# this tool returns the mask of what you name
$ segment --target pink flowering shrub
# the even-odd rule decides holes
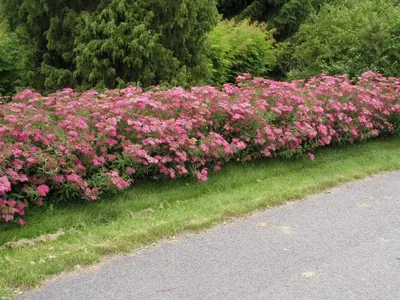
[[[399,127],[400,97],[400,79],[388,78],[369,72],[363,75],[355,85],[345,76],[336,77],[322,76],[308,81],[278,82],[261,78],[253,78],[248,74],[239,77],[236,85],[227,84],[220,90],[210,86],[193,88],[189,91],[179,88],[162,91],[143,92],[140,88],[131,87],[121,90],[110,90],[103,93],[92,92],[78,93],[68,89],[44,97],[27,89],[14,97],[12,102],[0,105],[0,218],[4,221],[19,221],[22,225],[25,208],[51,201],[67,201],[78,198],[96,200],[102,192],[125,189],[137,178],[149,177],[156,179],[163,177],[173,178],[192,174],[197,176],[199,182],[205,181],[210,171],[218,171],[224,163],[232,159],[245,161],[265,157],[288,156],[301,153],[314,160],[312,149],[333,144],[352,143],[392,132]]]

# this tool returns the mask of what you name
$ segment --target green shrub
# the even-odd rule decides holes
[[[15,35],[6,31],[6,26],[4,23],[0,23],[0,95],[10,95],[14,93],[22,75],[22,65],[21,61],[22,59],[19,42]]]
[[[277,40],[283,40],[293,35],[298,30],[300,25],[307,19],[310,14],[318,12],[321,6],[335,0],[244,0],[218,0],[218,9],[226,18],[235,17],[239,19],[248,19],[267,22],[271,27],[276,29],[274,35]]]
[[[209,35],[208,39],[211,46],[209,57],[212,63],[213,76],[212,83],[216,85],[220,85],[227,82],[234,82],[236,77],[244,73],[250,73],[255,76],[264,76],[275,65],[276,61],[273,46],[272,32],[268,30],[265,23],[251,23],[247,20],[239,22],[225,20],[220,22]]]
[[[302,25],[299,31],[289,42],[290,55],[286,54],[286,62],[289,71],[288,78],[307,78],[322,73],[326,73],[330,75],[347,74],[355,78],[369,69],[387,76],[400,76],[400,7],[391,0],[342,0],[322,8],[319,14],[312,17],[310,21]]]

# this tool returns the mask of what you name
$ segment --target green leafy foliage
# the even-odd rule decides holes
[[[211,46],[209,56],[212,62],[213,77],[212,82],[216,85],[221,85],[227,82],[235,82],[236,77],[247,72],[255,76],[263,76],[273,67],[276,62],[273,46],[274,40],[272,36],[272,32],[268,30],[265,23],[251,22],[248,20],[238,22],[232,21],[221,21],[209,35],[209,42]]]
[[[219,85],[226,82],[233,82],[236,76],[248,71],[256,76],[268,76],[277,79],[306,78],[323,72],[334,75],[346,73],[353,77],[369,70],[399,77],[400,33],[399,0],[219,0],[180,0],[174,1],[146,0],[1,0],[0,19],[9,25],[10,30],[1,29],[0,48],[0,94],[12,94],[21,88],[29,87],[45,93],[68,87],[78,90],[120,88],[129,84],[145,87],[156,85],[163,87],[197,85],[208,83]],[[218,26],[218,10],[225,17],[236,21],[222,21]]]
[[[269,23],[269,25],[276,29],[275,36],[279,41],[287,38],[294,34],[302,23],[307,19],[310,14],[318,12],[321,6],[328,2],[332,2],[332,0],[219,0],[219,10],[224,16],[229,18],[235,16],[240,19],[245,19],[249,18],[252,20],[264,21]]]
[[[16,92],[16,87],[20,82],[22,76],[23,70],[23,53],[21,53],[20,44],[15,34],[6,31],[6,26],[4,23],[0,23],[0,95],[10,95]]]
[[[323,7],[320,13],[316,15],[308,22],[300,27],[300,31],[293,38],[288,45],[287,52],[283,51],[283,56],[287,64],[286,68],[290,70],[288,78],[306,78],[322,72],[332,75],[343,74],[348,74],[353,78],[368,70],[372,70],[388,76],[400,76],[400,6],[391,0],[342,0],[334,4]]]
[[[101,88],[112,88],[128,83],[138,83],[144,86],[157,84],[184,85],[195,82],[199,83],[208,80],[211,74],[208,68],[205,46],[205,40],[208,32],[215,26],[218,17],[215,0],[184,0],[167,2],[159,0],[114,0],[110,1],[100,0],[83,1],[59,0],[2,0],[3,12],[12,27],[34,50],[34,77],[37,81],[34,85],[35,89],[51,91],[68,86],[83,89],[94,87]]]

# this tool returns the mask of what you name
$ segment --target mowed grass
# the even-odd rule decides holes
[[[15,225],[0,224],[0,247],[6,243],[29,239],[11,248],[0,248],[0,299],[7,299],[27,288],[39,285],[46,277],[99,261],[103,255],[128,252],[166,237],[170,237],[187,230],[200,230],[236,216],[244,215],[252,211],[273,205],[282,204],[289,200],[296,199],[354,179],[358,179],[381,172],[400,169],[400,137],[394,136],[355,145],[322,149],[316,152],[316,161],[304,159],[256,161],[244,164],[229,164],[219,173],[211,175],[208,182],[201,184],[190,178],[167,182],[155,182],[140,183],[112,198],[88,204],[71,204],[66,206],[37,210],[27,217],[27,226],[22,228]],[[48,234],[59,233],[52,238]]]

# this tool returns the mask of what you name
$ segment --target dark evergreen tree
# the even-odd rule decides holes
[[[3,16],[7,18],[12,29],[31,46],[35,59],[30,83],[39,90],[53,90],[68,86],[84,89],[94,87],[113,87],[130,82],[148,85],[167,83],[172,84],[185,84],[208,79],[210,74],[205,53],[205,41],[207,34],[216,23],[218,18],[215,0],[177,0],[173,1],[153,0],[1,0]]]

